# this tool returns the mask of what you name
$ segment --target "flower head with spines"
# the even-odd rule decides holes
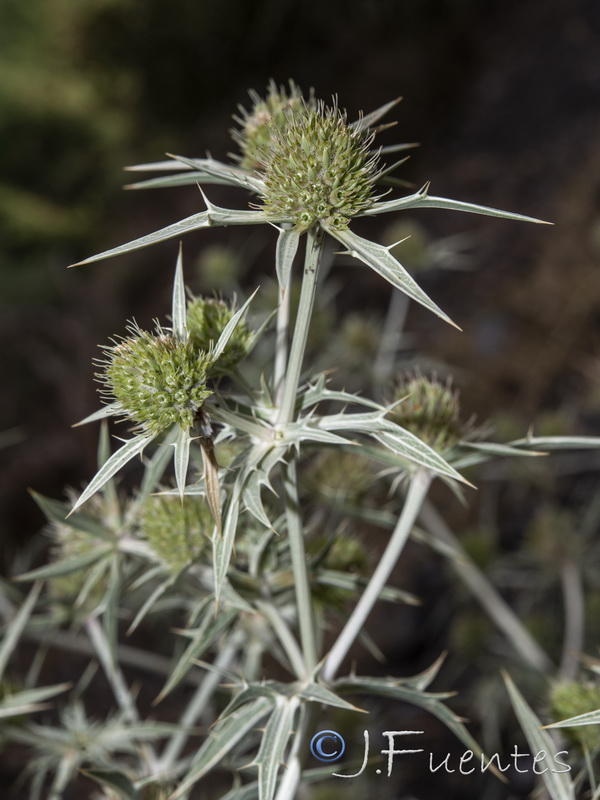
[[[176,424],[188,429],[192,427],[197,414],[204,402],[213,392],[206,387],[207,373],[211,363],[210,354],[206,351],[196,348],[190,340],[183,341],[157,324],[155,333],[142,330],[133,322],[128,328],[130,336],[116,340],[113,346],[103,349],[107,358],[99,362],[102,369],[96,376],[104,387],[101,391],[108,401],[116,400],[120,406],[120,414],[137,424],[141,430],[157,435]]]
[[[374,185],[381,174],[378,168],[379,156],[370,152],[374,135],[360,126],[349,126],[345,112],[340,111],[336,104],[329,109],[322,101],[313,106],[305,104],[301,110],[287,113],[284,124],[273,130],[269,144],[260,151],[262,166],[261,174],[264,182],[263,205],[267,217],[290,219],[298,231],[305,231],[318,221],[323,221],[336,229],[346,229],[350,220],[371,206],[378,198],[374,196]]]

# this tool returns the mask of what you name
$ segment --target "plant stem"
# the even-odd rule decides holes
[[[332,681],[346,655],[362,628],[395,566],[426,497],[433,475],[426,470],[419,469],[411,479],[403,509],[385,551],[364,592],[329,654],[327,658],[321,676],[327,682]]]
[[[524,661],[535,670],[546,672],[553,670],[552,661],[501,595],[471,559],[443,518],[428,500],[420,513],[420,521],[436,538],[450,545],[456,554],[456,558],[451,558],[449,563],[471,591],[491,619],[504,634]]]
[[[287,527],[295,586],[297,608],[305,671],[309,673],[316,665],[318,659],[314,621],[304,542],[304,530],[299,506],[296,464],[293,456],[284,468],[284,487]],[[314,303],[320,262],[323,246],[324,232],[319,226],[308,230],[301,291],[288,363],[284,380],[277,423],[284,425],[293,421],[302,366]]]
[[[284,380],[288,354],[288,345],[291,291],[291,280],[289,280],[287,286],[280,294],[280,301],[277,312],[276,345],[274,371],[274,387],[275,401],[277,406],[281,407],[282,396],[284,384]]]
[[[304,663],[306,673],[310,673],[318,661],[312,603],[304,542],[304,531],[299,507],[297,481],[296,464],[295,460],[291,460],[284,468],[284,486],[287,526],[292,566],[294,575],[297,609]]]
[[[307,241],[302,284],[292,343],[287,368],[278,421],[285,424],[291,422],[294,418],[296,400],[302,365],[313,308],[318,277],[319,265],[322,252],[324,233],[320,227],[308,229]]]
[[[580,570],[573,560],[569,558],[562,567],[561,576],[565,619],[562,654],[559,673],[562,680],[575,680],[577,676],[579,657],[584,645],[585,619],[585,602]]]
[[[222,677],[220,671],[229,667],[240,645],[240,640],[233,635],[227,642],[214,661],[214,669],[207,673],[191,699],[178,723],[178,729],[170,739],[160,759],[158,766],[159,774],[168,772],[176,761],[184,747],[191,733],[191,729],[204,709]]]

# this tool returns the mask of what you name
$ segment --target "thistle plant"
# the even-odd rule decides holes
[[[452,386],[416,374],[398,377],[392,357],[387,396],[366,397],[330,387],[324,374],[313,374],[304,363],[326,235],[400,291],[447,322],[452,322],[386,247],[351,230],[355,219],[419,208],[440,208],[538,223],[536,218],[430,195],[428,186],[398,199],[385,194],[399,185],[382,159],[411,145],[375,146],[380,120],[397,104],[393,101],[351,123],[340,106],[304,97],[294,83],[286,90],[272,83],[264,100],[252,93],[253,108],[243,112],[233,136],[241,152],[231,163],[178,156],[134,169],[171,173],[134,184],[136,188],[165,188],[193,183],[232,185],[251,195],[247,210],[221,208],[203,196],[206,209],[140,238],[79,262],[84,265],[214,226],[267,224],[278,229],[274,271],[278,284],[277,305],[265,321],[253,320],[253,294],[238,308],[227,300],[186,295],[182,250],[176,264],[169,325],[157,322],[153,331],[142,331],[135,322],[103,349],[97,372],[103,406],[83,422],[114,419],[130,434],[113,454],[103,433],[97,473],[74,502],[63,503],[37,498],[50,520],[74,535],[51,564],[28,570],[20,579],[53,582],[71,575],[76,604],[84,610],[73,635],[60,641],[96,658],[113,693],[117,712],[98,728],[94,748],[77,734],[85,714],[75,701],[63,708],[60,742],[50,747],[39,725],[24,734],[12,725],[5,736],[28,744],[36,755],[32,763],[38,790],[52,771],[51,798],[59,798],[79,771],[101,784],[105,797],[189,799],[206,793],[205,775],[218,768],[233,773],[233,788],[222,797],[293,800],[301,787],[331,774],[307,768],[306,747],[323,707],[358,713],[350,695],[379,696],[412,703],[437,715],[471,751],[482,753],[463,722],[445,703],[448,695],[426,691],[441,667],[440,660],[421,675],[400,680],[343,673],[355,641],[368,641],[364,627],[376,602],[416,603],[418,598],[387,584],[409,538],[418,536],[446,558],[503,634],[516,658],[539,672],[551,672],[553,663],[507,603],[469,559],[432,504],[428,491],[435,478],[444,481],[459,496],[470,483],[462,472],[498,456],[536,456],[552,447],[597,446],[598,441],[530,437],[503,444],[475,440],[462,418]],[[121,668],[124,663],[153,671],[165,679],[155,705],[187,683],[195,687],[175,727],[146,721]],[[151,618],[165,622],[158,653],[140,652],[123,642],[122,626],[141,631]],[[276,321],[270,367],[255,386],[243,370],[275,315]],[[39,639],[51,616],[43,606],[33,615],[41,588],[37,583],[14,627]],[[364,519],[392,531],[378,562],[354,533]],[[120,483],[122,467],[140,455],[144,471],[138,489],[126,491]],[[347,611],[341,631],[329,625],[327,601]],[[302,280],[296,317],[291,314],[291,285],[297,274]],[[512,701],[531,731],[531,720],[510,683]],[[278,680],[270,677],[269,662],[278,662]],[[44,697],[52,697],[64,687],[46,687]],[[303,266],[298,265],[301,240],[305,241]],[[37,709],[24,699],[19,708]]]

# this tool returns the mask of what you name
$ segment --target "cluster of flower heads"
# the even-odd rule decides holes
[[[375,203],[374,186],[380,175],[378,168],[378,156],[369,150],[374,136],[360,126],[349,126],[346,113],[319,102],[314,105],[304,105],[303,112],[287,115],[285,128],[273,127],[269,145],[260,149],[261,171],[265,189],[262,199],[265,212],[275,219],[292,219],[297,230],[306,230],[319,220],[337,229],[346,228],[350,219]]]
[[[211,350],[235,312],[224,301],[192,297],[189,302],[187,316],[188,338],[181,338],[169,329],[164,329],[157,323],[154,332],[142,331],[135,323],[128,325],[129,336],[116,339],[113,345],[103,349],[105,359],[98,362],[102,369],[96,376],[104,387],[100,390],[106,402],[118,402],[118,414],[136,423],[142,432],[157,435],[176,424],[185,429],[191,429],[204,403],[214,392],[208,385],[208,381],[234,368],[246,354],[250,340],[250,333],[244,322],[239,323],[219,358],[215,359]]]
[[[393,407],[389,415],[392,420],[418,437],[438,452],[442,452],[457,444],[466,435],[468,426],[461,422],[458,395],[449,382],[442,384],[434,378],[430,378],[420,375],[416,375],[400,380],[396,386],[392,403]]]

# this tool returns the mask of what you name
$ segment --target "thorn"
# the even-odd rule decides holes
[[[410,238],[411,238],[411,235],[409,234],[391,245],[385,246],[385,249],[389,251],[396,247],[398,245],[406,241]]]
[[[423,186],[417,193],[420,197],[427,197],[428,193],[431,183],[430,181],[427,181]]]

